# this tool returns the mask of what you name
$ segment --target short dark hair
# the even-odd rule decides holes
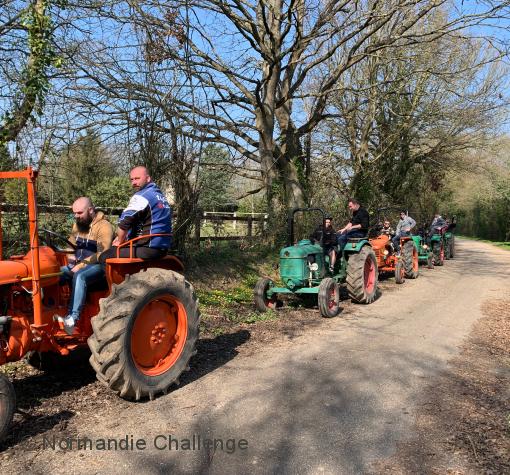
[[[348,200],[348,204],[350,202],[357,205],[360,205],[360,203],[357,199],[353,198],[349,198]]]

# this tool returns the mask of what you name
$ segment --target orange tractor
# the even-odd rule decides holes
[[[404,283],[405,278],[416,279],[419,274],[419,259],[418,250],[411,236],[400,238],[400,247],[401,251],[400,256],[397,256],[393,248],[390,237],[385,234],[377,234],[376,228],[372,228],[370,234],[369,241],[375,254],[379,273],[393,273],[395,276],[395,281],[398,285]],[[377,223],[379,223],[380,212],[394,209],[392,208],[382,208],[377,210]]]
[[[177,383],[182,372],[188,369],[189,360],[194,353],[198,335],[199,316],[198,303],[192,286],[183,276],[184,265],[177,257],[169,255],[157,260],[144,260],[132,257],[108,259],[106,263],[106,280],[103,287],[90,288],[85,306],[73,334],[68,336],[56,317],[66,315],[70,296],[69,286],[60,284],[61,266],[67,265],[70,243],[65,236],[46,230],[38,230],[35,184],[37,172],[29,168],[18,172],[0,172],[0,179],[25,179],[27,183],[29,232],[29,249],[26,255],[12,256],[7,261],[2,258],[2,235],[0,225],[0,365],[36,355],[41,362],[45,356],[56,355],[67,356],[74,350],[88,346],[91,352],[90,362],[99,380],[124,398],[134,400],[166,393],[172,384]],[[0,373],[0,439],[5,435],[12,420],[16,401],[13,385],[4,373]],[[132,250],[134,239],[124,244]]]

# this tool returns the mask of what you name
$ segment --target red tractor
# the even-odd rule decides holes
[[[25,179],[27,183],[29,232],[29,250],[26,255],[13,256],[3,261],[1,244],[2,236],[0,225],[0,365],[20,360],[27,355],[37,356],[41,362],[47,356],[56,355],[67,356],[74,350],[88,346],[91,352],[90,362],[99,380],[124,398],[134,400],[148,397],[152,399],[157,393],[166,393],[172,384],[177,383],[182,372],[188,369],[189,360],[194,353],[198,337],[199,315],[198,303],[192,285],[181,275],[185,267],[177,257],[169,255],[157,260],[144,260],[132,257],[108,259],[106,263],[106,281],[103,288],[90,289],[84,309],[72,335],[67,335],[57,317],[66,315],[70,296],[69,286],[60,284],[61,266],[67,265],[70,243],[66,237],[50,231],[38,229],[37,207],[35,191],[36,171],[30,168],[16,172],[0,172],[0,179]],[[4,373],[0,373],[0,439],[5,435],[12,420],[16,401],[13,385]],[[134,239],[124,244],[132,250]]]
[[[418,250],[411,236],[400,238],[400,247],[401,251],[400,256],[397,256],[394,250],[389,236],[385,234],[378,234],[381,212],[390,213],[403,210],[403,207],[386,207],[377,209],[376,222],[377,224],[370,229],[369,240],[376,256],[378,269],[379,273],[394,273],[396,284],[404,284],[405,278],[416,279],[419,275],[419,257]]]

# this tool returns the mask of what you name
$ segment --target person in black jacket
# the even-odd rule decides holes
[[[334,268],[336,261],[336,250],[337,238],[335,230],[332,225],[332,216],[326,216],[324,220],[325,227],[322,224],[317,227],[310,239],[313,242],[320,242],[322,238],[322,246],[324,250],[324,254],[329,256],[329,269],[331,274],[335,273],[334,272]]]
[[[369,226],[369,215],[366,209],[362,207],[356,199],[350,198],[347,205],[352,212],[352,218],[342,229],[338,230],[338,243],[340,253],[344,248],[349,238],[354,238],[365,237],[367,234]]]

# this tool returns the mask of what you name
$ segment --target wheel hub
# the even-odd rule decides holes
[[[139,313],[134,323],[131,338],[131,354],[136,367],[145,374],[153,376],[160,374],[167,370],[175,363],[181,352],[186,339],[187,326],[186,313],[179,303],[170,297],[166,297],[153,300],[146,304]]]

